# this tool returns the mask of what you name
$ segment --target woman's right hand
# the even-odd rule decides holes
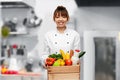
[[[42,66],[44,67],[42,68],[47,69],[48,67],[48,65],[46,64]]]

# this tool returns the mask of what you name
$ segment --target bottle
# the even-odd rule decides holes
[[[12,46],[12,55],[15,56],[16,56],[17,51],[17,47],[19,47],[15,44],[13,45]]]
[[[27,50],[25,45],[23,45],[24,57],[25,60],[27,57]]]
[[[13,45],[12,46],[12,53],[10,58],[9,69],[10,70],[14,70],[18,71],[19,69],[19,67],[17,61],[17,56],[16,58],[17,54],[16,56],[17,51],[17,47],[19,47],[15,44]]]

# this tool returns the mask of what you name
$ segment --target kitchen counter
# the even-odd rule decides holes
[[[21,72],[17,74],[2,74],[1,76],[1,80],[42,80],[42,74],[38,73],[28,72]]]

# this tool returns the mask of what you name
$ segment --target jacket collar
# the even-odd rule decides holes
[[[68,30],[67,26],[66,29],[65,29],[63,34],[64,34],[68,31]],[[56,32],[60,34],[61,34],[63,33],[60,33],[57,29],[56,27]]]

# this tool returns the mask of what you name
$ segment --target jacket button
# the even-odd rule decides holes
[[[57,34],[54,35],[57,36]]]
[[[54,43],[57,44],[57,42]]]
[[[69,42],[66,43],[69,44]]]
[[[66,35],[68,36],[68,32]]]

